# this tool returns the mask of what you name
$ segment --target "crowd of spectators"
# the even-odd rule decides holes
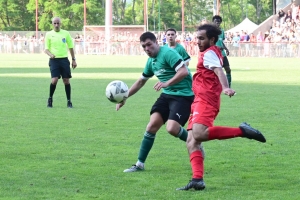
[[[267,57],[300,57],[300,21],[299,17],[300,13],[300,5],[296,5],[294,0],[290,8],[286,13],[281,9],[279,10],[277,18],[273,20],[272,24],[269,30],[263,33],[260,31],[255,35],[252,33],[248,34],[247,31],[242,31],[235,33],[227,33],[225,42],[230,48],[232,52],[231,56],[244,56]]]
[[[267,31],[263,33],[260,31],[255,35],[252,33],[248,34],[247,30],[241,30],[235,33],[225,32],[225,36],[226,38],[224,42],[230,51],[230,56],[247,57],[300,57],[300,21],[299,17],[300,13],[300,5],[297,5],[293,2],[290,9],[286,12],[279,10],[277,19],[273,19],[272,27]],[[139,38],[140,33],[125,31],[123,32],[116,32],[112,34],[109,41],[105,40],[104,33],[97,34],[90,32],[86,32],[86,37],[82,34],[76,33],[72,33],[75,45],[75,54],[122,55],[143,55],[143,50],[140,45]],[[41,33],[37,39],[35,35],[27,36],[22,36],[19,34],[14,33],[10,35],[0,33],[0,53],[43,53],[44,47],[44,35]],[[196,32],[177,32],[177,42],[184,46],[187,52],[192,56],[197,56],[199,52],[197,44]],[[165,33],[161,31],[155,33],[160,44],[163,45],[166,43]]]
[[[0,53],[42,53],[44,49],[44,35],[42,34],[41,33],[38,39],[35,35],[28,36],[28,37],[24,35],[22,36],[19,34],[14,33],[10,35],[8,34],[2,34],[0,31]]]

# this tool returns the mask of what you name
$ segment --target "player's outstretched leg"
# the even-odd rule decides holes
[[[199,179],[201,180],[191,180],[187,185],[180,188],[175,189],[178,190],[188,190],[190,189],[201,190],[205,189],[205,184],[203,180],[204,179]]]
[[[250,124],[245,123],[247,122],[242,122],[244,123],[241,123],[239,127],[242,131],[243,132],[243,136],[241,137],[245,137],[249,139],[253,139],[258,141],[261,142],[265,143],[266,141],[265,137],[264,137],[260,131],[251,127]]]

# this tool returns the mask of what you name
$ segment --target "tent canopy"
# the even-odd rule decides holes
[[[242,31],[242,30],[247,32],[249,34],[256,30],[258,26],[258,25],[253,22],[247,18],[245,18],[241,23],[234,27],[226,31],[227,33],[229,32],[234,33]]]

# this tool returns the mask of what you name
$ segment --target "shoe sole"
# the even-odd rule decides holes
[[[181,188],[177,188],[176,190],[180,190],[187,191],[193,189],[197,191],[200,191],[205,189],[205,185],[203,185],[203,186],[195,188],[196,187],[192,187],[188,189]]]
[[[145,169],[133,170],[135,171],[127,169],[122,172],[126,173],[139,172],[145,171],[143,170]]]

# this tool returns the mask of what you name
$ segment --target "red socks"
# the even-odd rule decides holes
[[[241,129],[239,128],[225,127],[219,126],[215,126],[213,127],[209,127],[208,130],[209,131],[208,140],[213,140],[215,139],[222,140],[237,137],[241,137],[243,134]]]
[[[243,134],[241,129],[239,128],[225,127],[220,126],[217,126],[213,127],[209,127],[208,130],[209,131],[208,140],[212,140],[216,139],[221,140],[228,139],[236,137],[241,137]],[[193,173],[192,179],[202,179],[203,177],[204,169],[203,156],[201,151],[199,150],[197,150],[190,154],[190,161]]]
[[[195,151],[190,155],[190,161],[193,173],[193,177],[191,178],[196,179],[202,179],[203,177],[204,166],[203,163],[203,156],[201,151],[199,150]]]

